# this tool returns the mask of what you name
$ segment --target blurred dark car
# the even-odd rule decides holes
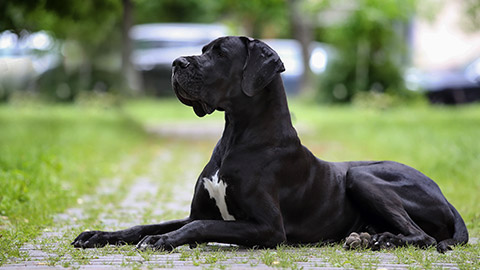
[[[296,95],[300,90],[301,78],[305,72],[303,64],[303,58],[301,50],[301,45],[299,41],[291,39],[265,39],[264,42],[277,52],[285,66],[285,70],[282,74],[282,78],[284,82],[286,92],[290,95]],[[319,75],[325,71],[332,50],[328,45],[317,42],[312,42],[309,49],[310,53],[310,59],[308,60],[310,69],[315,75]]]
[[[480,101],[480,58],[478,58],[463,67],[444,70],[433,71],[427,72],[411,71],[407,73],[406,81],[412,90],[424,90],[431,103],[450,104],[459,104]]]
[[[217,24],[200,24],[178,23],[157,23],[155,24],[145,24],[133,26],[130,32],[130,36],[133,41],[134,47],[131,60],[136,70],[140,72],[142,80],[142,88],[146,93],[159,96],[166,95],[172,95],[171,84],[171,70],[172,62],[177,58],[181,56],[201,54],[201,48],[206,44],[219,37],[228,35],[227,27]]]

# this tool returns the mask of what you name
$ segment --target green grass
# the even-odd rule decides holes
[[[153,179],[159,177],[158,190],[155,196],[143,198],[150,206],[139,213],[141,224],[184,217],[184,210],[155,214],[154,210],[164,203],[177,200],[173,188],[178,181],[179,174],[193,184],[203,164],[207,162],[215,141],[198,141],[171,137],[153,138],[142,131],[141,125],[159,124],[223,123],[223,113],[218,112],[200,119],[196,117],[192,110],[174,99],[158,100],[137,100],[126,102],[121,109],[108,109],[63,105],[45,106],[41,105],[25,106],[0,105],[0,265],[10,257],[28,259],[18,248],[45,230],[56,230],[51,217],[69,207],[83,207],[89,215],[78,222],[78,226],[61,235],[41,240],[41,246],[51,247],[52,256],[47,259],[46,264],[69,267],[85,264],[99,256],[119,254],[125,255],[123,266],[134,268],[142,267],[134,256],[139,256],[132,246],[94,250],[78,250],[68,246],[74,236],[84,229],[101,229],[106,226],[99,217],[104,215],[130,222],[139,218],[134,216],[124,216],[116,211],[135,178],[145,175]],[[293,100],[290,105],[295,125],[304,144],[320,158],[332,161],[355,160],[397,160],[419,169],[437,182],[448,199],[462,213],[472,237],[480,237],[480,178],[477,167],[480,162],[480,105],[460,107],[432,107],[428,106],[400,107],[384,110],[365,109],[357,107],[326,107]],[[235,248],[214,248],[203,245],[196,249],[181,248],[179,258],[194,265],[205,267],[228,268],[229,261],[250,266],[265,265],[275,268],[302,268],[302,263],[316,259],[321,266],[360,268],[375,268],[383,255],[393,256],[397,263],[410,265],[414,268],[435,268],[437,262],[457,264],[462,269],[477,267],[480,256],[479,244],[457,247],[453,253],[438,254],[433,250],[421,250],[410,248],[379,252],[364,251],[356,252],[342,250],[341,245],[292,248],[282,246],[275,250],[239,250]],[[100,182],[108,185],[104,178],[122,176],[117,193],[98,196],[95,186]],[[156,256],[168,256],[163,253],[145,253],[140,255],[143,261],[152,262],[148,267],[172,267],[171,261],[157,266]],[[78,204],[77,199],[86,194],[97,195],[94,203]],[[134,165],[124,166],[124,161],[132,159]],[[93,207],[99,203],[107,206],[101,209]],[[189,170],[185,170],[185,162],[189,164]]]
[[[146,137],[140,126],[126,119],[118,110],[96,109],[85,107],[54,105],[56,106],[33,105],[29,106],[0,106],[0,251],[0,265],[10,256],[19,256],[18,249],[23,243],[38,234],[41,229],[52,222],[52,214],[63,211],[67,207],[74,204],[80,195],[94,192],[100,178],[114,174],[114,164],[125,155],[133,151]]]

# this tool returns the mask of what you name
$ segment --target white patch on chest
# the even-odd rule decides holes
[[[227,184],[222,181],[222,180],[218,178],[218,169],[215,174],[210,179],[205,177],[203,179],[203,183],[205,188],[208,192],[210,197],[214,199],[223,219],[226,220],[236,220],[233,216],[229,214],[225,200],[226,196],[226,190]]]

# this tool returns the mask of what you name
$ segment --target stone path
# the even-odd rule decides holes
[[[78,200],[78,205],[55,217],[55,225],[44,230],[43,234],[21,248],[22,256],[1,267],[3,269],[33,268],[38,269],[65,268],[96,269],[119,268],[170,268],[193,269],[207,268],[236,269],[254,268],[259,269],[275,268],[306,269],[330,269],[353,268],[384,269],[404,269],[411,268],[426,269],[433,268],[456,269],[468,269],[477,266],[480,259],[479,248],[474,251],[468,248],[453,251],[443,255],[432,250],[422,251],[407,249],[402,251],[380,252],[363,251],[359,252],[343,251],[339,245],[319,247],[302,247],[298,248],[282,247],[276,250],[255,250],[217,244],[203,245],[195,249],[183,246],[170,253],[160,252],[138,252],[133,246],[111,247],[84,250],[72,248],[69,244],[79,232],[85,229],[100,229],[111,230],[176,218],[182,218],[187,215],[196,177],[207,160],[215,141],[208,136],[203,136],[204,142],[179,139],[170,139],[160,145],[140,174],[131,176],[130,170],[143,161],[135,157],[128,158],[122,165],[116,178],[102,180],[101,185],[93,193]]]

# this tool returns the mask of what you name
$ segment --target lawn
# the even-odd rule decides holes
[[[104,179],[125,173],[120,170],[124,162],[132,156],[144,155],[140,164],[149,164],[154,157],[151,152],[162,153],[164,148],[175,154],[173,160],[165,164],[161,197],[156,197],[159,201],[174,199],[173,190],[168,190],[168,182],[176,182],[174,175],[180,171],[193,176],[197,175],[202,164],[206,163],[215,141],[203,143],[147,135],[142,129],[143,125],[196,124],[214,123],[222,125],[223,114],[218,112],[200,119],[195,116],[192,110],[173,99],[159,100],[135,100],[126,102],[120,107],[94,107],[74,105],[45,105],[31,104],[27,106],[0,105],[0,266],[9,257],[21,256],[18,251],[20,246],[53,225],[53,215],[73,206],[77,207],[83,195],[95,193],[95,186]],[[479,238],[480,234],[480,177],[477,172],[480,161],[480,106],[448,107],[415,106],[380,110],[355,107],[329,107],[292,100],[291,109],[295,125],[304,144],[320,158],[331,161],[354,160],[396,160],[417,168],[435,180],[451,203],[459,210],[467,224],[471,236]],[[175,167],[175,160],[184,160],[189,156],[199,165],[191,166],[192,173]],[[82,223],[82,227],[92,227],[99,223],[96,215]],[[150,168],[140,166],[128,171],[132,178]],[[102,198],[104,203],[112,202],[120,198],[106,196]],[[151,213],[143,218],[146,223],[154,220]],[[182,218],[171,213],[160,218]],[[478,244],[473,252],[478,258]],[[68,248],[68,238],[63,245]],[[127,183],[123,189],[129,189]],[[262,252],[268,257],[270,253]]]
[[[113,174],[116,163],[125,155],[135,150],[147,136],[139,125],[131,121],[116,110],[95,109],[77,106],[67,106],[57,105],[51,106],[30,104],[30,106],[0,106],[0,266],[7,256],[18,255],[18,248],[26,241],[37,235],[44,227],[51,225],[53,213],[61,212],[76,202],[80,195],[95,191],[95,186],[101,178]]]

